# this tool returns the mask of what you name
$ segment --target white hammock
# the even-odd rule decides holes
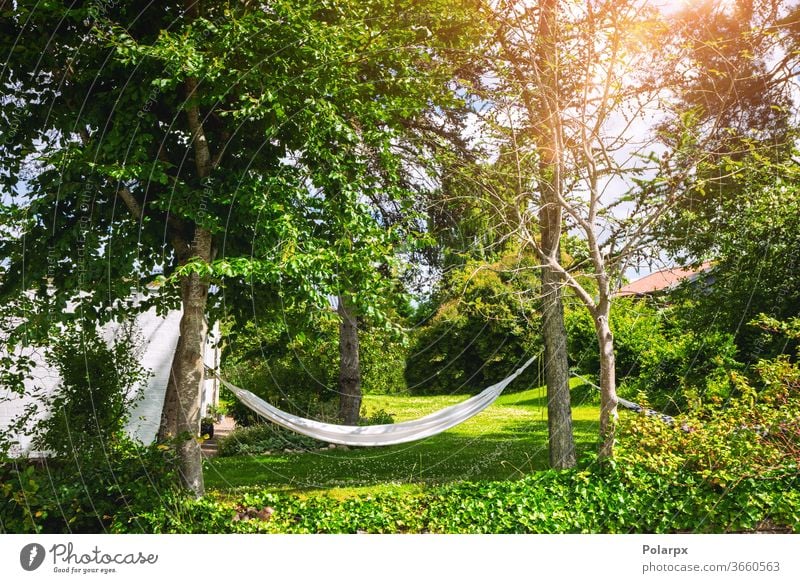
[[[490,405],[510,383],[518,377],[537,357],[533,357],[509,376],[472,397],[460,403],[445,408],[419,419],[393,424],[362,426],[350,426],[325,423],[296,416],[276,408],[249,391],[236,386],[220,378],[223,385],[227,388],[246,406],[266,419],[295,432],[329,443],[351,446],[382,446],[409,442],[433,436],[453,427],[478,414]]]

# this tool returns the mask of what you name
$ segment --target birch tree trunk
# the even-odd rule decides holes
[[[360,415],[360,408],[362,398],[359,353],[359,343],[357,317],[353,308],[341,294],[337,299],[338,303],[337,311],[340,317],[340,333],[339,337],[340,359],[339,386],[340,398],[339,415],[345,425],[357,425]]]

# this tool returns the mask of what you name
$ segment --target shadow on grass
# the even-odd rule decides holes
[[[354,487],[384,484],[438,484],[457,481],[500,480],[514,479],[548,468],[547,423],[541,420],[526,420],[506,423],[502,429],[477,435],[466,435],[451,431],[416,443],[376,448],[335,449],[301,453],[283,453],[267,456],[245,456],[209,459],[206,463],[205,473],[206,485],[212,489],[225,490],[245,486],[259,486],[300,491],[336,487]],[[578,454],[595,447],[597,423],[589,421],[573,421]]]

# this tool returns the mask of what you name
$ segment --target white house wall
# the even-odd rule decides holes
[[[171,366],[179,335],[179,326],[181,315],[180,311],[173,311],[163,318],[156,315],[154,309],[137,316],[137,325],[143,340],[143,351],[140,361],[143,367],[151,373],[147,386],[141,398],[134,404],[125,430],[129,435],[145,444],[151,443],[155,440],[158,429]]]

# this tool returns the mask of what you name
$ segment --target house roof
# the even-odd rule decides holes
[[[711,266],[711,262],[705,262],[697,268],[674,268],[657,271],[630,283],[622,287],[616,292],[615,296],[637,296],[655,293],[674,288],[680,283],[686,280],[693,280],[701,273],[706,272]]]

